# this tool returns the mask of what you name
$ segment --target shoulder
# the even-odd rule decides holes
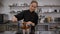
[[[28,12],[28,10],[23,10],[23,12]]]
[[[18,14],[22,13],[23,13],[23,14],[27,12],[29,10],[21,10],[23,11]]]
[[[37,15],[38,17],[38,15],[35,11],[35,15]]]
[[[22,12],[18,14],[26,14],[28,11],[29,10],[22,10]]]

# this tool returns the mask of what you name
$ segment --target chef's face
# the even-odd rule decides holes
[[[35,11],[35,10],[37,7],[38,6],[37,3],[31,3],[30,5],[30,9],[31,11]]]

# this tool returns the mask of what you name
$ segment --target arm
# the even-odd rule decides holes
[[[27,22],[27,24],[32,24],[34,26],[38,24],[38,15],[36,13],[35,17],[34,22],[30,21]]]
[[[36,13],[35,24],[36,26],[38,23],[38,15]]]
[[[13,15],[12,22],[17,22],[17,18],[14,16]]]
[[[12,19],[13,22],[16,22],[22,19],[23,19],[24,15],[24,11],[22,11],[22,12],[16,15],[14,15],[14,17]]]

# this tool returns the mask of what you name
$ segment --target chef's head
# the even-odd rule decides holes
[[[36,7],[37,9],[38,3],[37,1],[32,1],[29,8],[30,8],[31,11],[35,11]]]

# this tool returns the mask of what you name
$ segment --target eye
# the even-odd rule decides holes
[[[36,8],[35,6],[34,8]]]
[[[33,7],[33,6],[32,5],[32,7]]]
[[[32,5],[32,7],[36,8],[37,7]]]

